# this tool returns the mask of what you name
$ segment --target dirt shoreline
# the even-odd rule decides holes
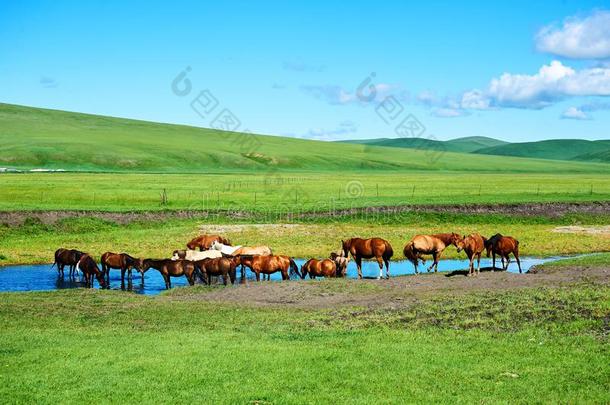
[[[321,212],[296,212],[289,216],[294,220],[361,215],[369,217],[378,214],[397,214],[413,212],[420,213],[492,214],[497,214],[521,216],[536,216],[559,217],[568,214],[610,214],[610,201],[581,203],[535,203],[513,204],[475,204],[453,205],[418,205],[388,206],[353,208]],[[213,218],[218,215],[224,218],[233,219],[256,219],[260,214],[237,210],[215,211],[187,210],[163,211],[142,211],[118,212],[75,210],[50,210],[46,211],[0,211],[0,224],[11,226],[20,226],[29,218],[37,219],[46,224],[52,224],[60,220],[68,218],[80,218],[85,217],[102,219],[121,224],[125,224],[136,221],[160,221],[174,219],[200,219]]]
[[[410,306],[423,299],[441,295],[457,295],[480,292],[499,292],[508,290],[545,287],[552,288],[565,287],[576,284],[586,283],[602,287],[610,287],[610,266],[599,266],[547,267],[535,268],[528,274],[517,274],[499,271],[491,272],[486,270],[475,277],[465,277],[465,271],[458,271],[450,273],[436,273],[394,277],[388,280],[341,280],[294,282],[251,282],[247,284],[226,288],[216,288],[211,291],[193,291],[186,288],[163,298],[174,300],[199,300],[213,302],[220,302],[259,307],[274,306],[319,309],[336,309],[342,307],[359,307],[379,309],[398,309]]]

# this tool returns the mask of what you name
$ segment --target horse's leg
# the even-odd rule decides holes
[[[507,253],[505,258],[506,260],[506,265],[504,269],[506,271],[507,271],[509,266],[510,260],[509,256]]]
[[[472,276],[474,272],[474,262],[473,264],[474,258],[474,254],[468,254],[469,258],[469,263],[468,276]]]
[[[256,281],[259,282],[260,280],[260,273],[259,271],[255,271]]]
[[[223,281],[225,286],[227,286],[228,282],[228,274],[229,273],[225,272],[223,274]]]
[[[496,257],[495,252],[492,252],[492,256],[493,260],[492,265],[492,270],[490,271],[494,272],[495,268],[495,263]]]
[[[362,279],[362,271],[361,267],[362,263],[362,259],[360,256],[356,256],[355,260],[357,265],[358,278],[361,279]]]
[[[121,289],[124,290],[125,288],[125,275],[126,269],[122,267],[121,268]]]
[[[382,278],[383,274],[383,259],[380,257],[376,257],[376,260],[379,266],[379,274],[377,278],[378,280]]]
[[[432,270],[432,268],[434,268],[437,263],[438,257],[438,252],[435,252],[432,254],[433,258],[433,262],[429,268],[428,267],[427,272],[431,272],[429,271]],[[436,273],[436,270],[435,271]]]
[[[513,252],[514,255],[518,265],[520,275],[522,273],[521,264],[520,266],[519,252],[517,247]]]
[[[481,259],[481,255],[480,251],[477,255],[477,275],[481,274],[480,273],[480,263]]]
[[[385,258],[384,257],[384,261],[386,268],[386,279],[389,279],[390,277],[390,260]]]

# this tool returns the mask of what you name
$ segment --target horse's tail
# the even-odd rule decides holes
[[[404,256],[415,265],[417,265],[418,257],[415,251],[413,242],[410,242],[404,247],[403,252]]]
[[[302,278],[303,277],[299,271],[298,267],[294,260],[291,258],[289,258],[290,266],[290,277],[291,277],[295,275]]]
[[[392,247],[390,243],[387,241],[385,241],[385,248],[383,256],[384,259],[389,259],[393,256],[394,252]]]

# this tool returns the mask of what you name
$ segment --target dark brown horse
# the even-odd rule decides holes
[[[135,258],[125,253],[121,253],[119,254],[111,252],[105,252],[101,257],[100,261],[102,269],[106,276],[109,285],[110,279],[110,269],[117,269],[121,270],[121,289],[125,288],[124,281],[126,270],[128,273],[128,280],[132,281],[132,269],[140,270],[144,261],[140,258]],[[142,272],[142,280],[145,278]]]
[[[236,269],[240,262],[238,257],[222,257],[218,258],[210,258],[194,262],[197,274],[202,281],[210,286],[212,276],[223,276],[224,285],[227,285],[228,278],[230,278],[231,284],[234,284],[236,279]]]
[[[314,279],[319,276],[327,278],[331,278],[343,276],[338,270],[336,265],[334,261],[330,259],[318,260],[314,258],[310,258],[306,263],[302,265],[301,270],[301,278],[304,279],[308,273],[310,279]]]
[[[522,271],[519,256],[519,241],[512,237],[508,236],[504,236],[498,233],[488,239],[485,244],[486,256],[490,258],[490,252],[493,256],[492,272],[495,268],[495,262],[496,254],[500,255],[502,262],[503,270],[506,271],[510,262],[509,256],[512,252],[517,262],[520,274]]]
[[[187,279],[190,285],[194,285],[195,281],[194,277],[195,275],[195,267],[194,262],[183,260],[159,259],[161,260],[153,259],[144,259],[142,264],[141,273],[145,273],[148,269],[153,268],[159,271],[164,278],[166,289],[171,288],[171,277],[177,277],[186,276]]]
[[[288,280],[292,274],[300,275],[298,267],[292,258],[282,255],[268,255],[264,256],[238,256],[239,264],[249,268],[256,276],[256,280],[260,282],[260,273],[269,275],[276,272],[281,272],[283,280]]]
[[[383,239],[379,238],[364,239],[358,238],[352,238],[341,242],[345,257],[347,257],[350,252],[357,264],[358,274],[358,278],[362,280],[362,272],[361,267],[362,263],[362,259],[368,259],[375,258],[379,266],[379,273],[378,280],[383,276],[383,265],[385,262],[386,270],[386,279],[390,277],[389,261],[393,254],[393,249],[389,242]]]
[[[73,278],[75,268],[80,259],[84,254],[83,252],[72,249],[68,249],[60,248],[55,251],[53,267],[55,264],[58,270],[58,274],[63,277],[64,273],[64,267],[69,265],[69,276]]]
[[[410,242],[406,244],[403,250],[404,256],[413,263],[415,269],[415,273],[419,275],[418,266],[418,261],[421,260],[425,264],[424,254],[429,254],[433,256],[433,264],[427,269],[428,273],[433,268],[436,273],[438,269],[438,263],[442,254],[446,247],[452,244],[457,247],[457,242],[461,240],[460,234],[452,233],[441,233],[443,234],[425,235],[417,235],[412,238]]]
[[[464,250],[466,254],[470,261],[469,265],[469,269],[468,276],[474,275],[474,258],[477,257],[477,267],[476,274],[478,275],[480,272],[480,265],[481,255],[485,247],[486,238],[482,236],[478,233],[473,233],[468,236],[464,236],[457,244],[457,252]]]
[[[97,278],[101,288],[106,288],[107,284],[104,278],[104,274],[98,267],[96,262],[91,256],[87,254],[83,254],[80,258],[76,266],[83,274],[85,279],[85,283],[87,287],[93,287],[93,277]]]
[[[226,238],[219,235],[209,235],[205,234],[197,237],[193,239],[186,245],[188,249],[193,250],[199,249],[200,251],[209,250],[213,242],[217,241],[225,245],[231,245],[230,241]]]

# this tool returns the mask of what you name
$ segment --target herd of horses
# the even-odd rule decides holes
[[[362,259],[375,259],[379,266],[379,279],[383,277],[384,265],[386,270],[386,278],[390,278],[390,261],[394,253],[392,246],[388,241],[380,238],[353,238],[342,241],[341,249],[331,253],[329,258],[320,260],[311,258],[299,268],[292,257],[274,254],[269,246],[233,246],[229,240],[219,235],[201,235],[188,242],[185,250],[175,250],[169,259],[136,258],[126,253],[105,252],[100,258],[101,270],[90,254],[74,249],[59,248],[55,253],[53,266],[57,266],[59,276],[64,277],[64,267],[68,267],[70,277],[75,277],[78,270],[82,273],[86,286],[91,287],[95,278],[103,289],[109,287],[110,270],[121,270],[121,288],[125,289],[125,274],[131,281],[133,269],[139,271],[144,283],[144,274],[150,269],[155,269],[163,276],[167,290],[171,287],[171,277],[186,277],[190,285],[194,285],[196,276],[205,284],[211,284],[212,278],[221,276],[225,285],[235,282],[237,269],[240,265],[243,278],[247,267],[259,282],[261,274],[269,279],[271,274],[279,272],[285,281],[294,276],[315,278],[320,277],[345,277],[349,260],[353,258],[357,266],[358,278],[362,279]],[[492,272],[495,267],[496,255],[500,256],[503,270],[507,270],[512,253],[522,273],[519,256],[519,241],[512,237],[499,234],[486,238],[478,233],[461,236],[455,232],[429,235],[416,235],[404,246],[403,255],[414,265],[415,273],[419,274],[418,266],[420,261],[425,264],[425,256],[432,256],[432,263],[427,270],[437,272],[439,261],[445,249],[452,244],[459,252],[464,251],[470,262],[467,276],[479,274],[481,255],[485,251],[487,257],[493,256]],[[475,273],[474,259],[477,263]]]

